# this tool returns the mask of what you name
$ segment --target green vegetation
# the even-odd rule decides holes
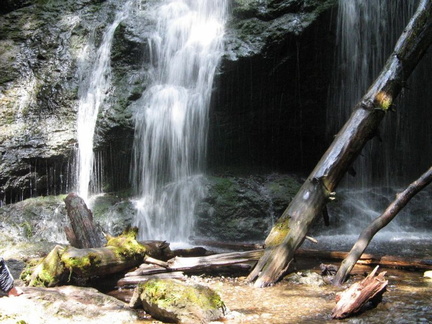
[[[115,248],[114,253],[120,257],[127,258],[139,256],[143,256],[146,252],[146,247],[142,245],[136,241],[136,237],[139,230],[135,227],[134,228],[126,229],[123,234],[117,237],[110,237],[107,242],[106,246]]]

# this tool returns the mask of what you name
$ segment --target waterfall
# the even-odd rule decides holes
[[[111,47],[115,31],[119,24],[127,17],[132,2],[127,2],[117,13],[114,20],[106,29],[92,65],[88,70],[85,66],[81,66],[81,70],[85,70],[86,74],[81,83],[79,91],[79,101],[77,121],[77,133],[78,147],[76,176],[77,182],[77,190],[79,195],[86,200],[91,192],[90,187],[96,188],[100,186],[100,183],[96,183],[99,178],[94,172],[95,168],[100,172],[100,167],[94,165],[95,158],[93,150],[94,137],[97,118],[101,105],[102,105],[110,87],[111,73],[110,61]],[[87,58],[93,46],[89,46],[84,49],[83,54],[82,65],[87,64]]]
[[[227,0],[164,0],[155,5],[151,12],[156,24],[155,30],[149,41],[150,54],[152,67],[150,73],[153,82],[144,93],[134,108],[135,133],[133,149],[132,181],[137,198],[135,202],[137,213],[135,221],[142,239],[161,239],[173,242],[186,242],[192,231],[195,205],[204,196],[204,190],[201,180],[206,150],[208,111],[214,77],[223,49],[224,20],[227,12]]]
[[[408,89],[404,89],[396,103],[396,112],[388,112],[380,128],[380,136],[371,140],[354,163],[355,177],[347,176],[338,191],[340,200],[336,207],[329,205],[333,214],[339,214],[348,227],[354,224],[352,233],[356,233],[373,219],[381,214],[387,206],[394,198],[396,193],[413,181],[429,168],[432,159],[431,127],[423,120],[430,120],[431,114],[427,104],[431,99],[432,91],[426,90],[424,84],[429,84],[429,89],[432,89],[427,73],[431,68],[431,55],[425,57],[413,75],[408,81]],[[401,33],[416,9],[418,1],[392,0],[339,0],[339,9],[337,23],[337,52],[335,58],[334,78],[330,90],[327,119],[328,135],[333,137],[350,116],[354,106],[361,98],[383,67]],[[405,214],[389,225],[385,230],[396,232],[405,230],[414,223],[413,218]],[[428,199],[425,198],[422,218],[428,217]],[[339,227],[339,233],[345,229]],[[401,227],[401,223],[408,226]]]
[[[397,40],[415,9],[415,1],[395,0],[378,0],[374,1],[362,0],[339,0],[339,8],[337,22],[337,48],[334,79],[331,89],[327,123],[328,133],[332,136],[336,134],[349,117],[355,104],[359,101],[385,64],[388,57],[391,53]],[[365,187],[376,183],[378,178],[384,182],[389,179],[388,170],[382,168],[382,163],[377,163],[377,152],[383,148],[379,141],[373,140],[363,151],[354,166],[356,173],[356,186]],[[384,122],[384,127],[388,126]]]

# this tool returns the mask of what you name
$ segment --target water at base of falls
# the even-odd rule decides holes
[[[134,225],[139,226],[139,239],[163,239],[171,242],[188,240],[192,230],[196,203],[204,196],[205,190],[201,181],[204,161],[207,130],[208,109],[214,76],[222,51],[223,26],[227,7],[227,0],[167,0],[156,4],[152,11],[156,29],[150,40],[150,53],[152,68],[149,73],[153,81],[134,108],[135,134],[133,152],[132,180],[137,198],[134,202],[138,212]]]

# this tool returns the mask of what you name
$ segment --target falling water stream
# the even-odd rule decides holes
[[[137,197],[135,204],[138,212],[134,223],[139,227],[141,239],[163,239],[172,242],[186,242],[193,228],[193,216],[195,205],[204,194],[204,189],[201,182],[205,152],[209,104],[215,72],[222,53],[222,41],[224,29],[224,21],[227,11],[227,0],[165,0],[155,4],[151,12],[156,24],[156,28],[149,41],[152,68],[150,72],[153,81],[134,108],[135,134],[133,149],[132,181]]]
[[[98,114],[100,108],[104,101],[111,83],[111,73],[110,60],[111,48],[115,30],[118,26],[127,16],[131,6],[131,1],[125,3],[120,11],[118,11],[113,22],[107,27],[105,31],[91,68],[87,70],[90,72],[84,77],[79,90],[79,102],[77,122],[77,138],[78,142],[77,169],[77,190],[79,195],[85,200],[89,199],[89,194],[95,193],[89,190],[91,187],[96,188],[98,187],[96,174],[94,173],[95,165],[94,166],[95,157],[93,149],[93,142]],[[83,49],[83,56],[87,57],[94,46],[88,46]],[[86,64],[87,60],[83,59],[81,64]]]

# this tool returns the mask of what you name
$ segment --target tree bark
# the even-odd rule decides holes
[[[391,203],[382,215],[377,218],[366,228],[363,231],[354,245],[349,254],[343,261],[333,281],[333,285],[339,285],[344,282],[354,266],[369,244],[375,234],[381,229],[387,225],[412,198],[432,181],[432,166],[428,171],[423,174],[419,179],[412,183],[401,193],[397,195],[395,200]]]
[[[248,278],[249,282],[255,280],[255,287],[263,287],[275,283],[286,271],[293,257],[295,251],[302,243],[308,231],[310,226],[322,211],[328,201],[333,198],[333,192],[348,169],[360,153],[365,144],[376,134],[379,124],[397,97],[409,76],[432,42],[432,0],[421,0],[416,12],[400,37],[392,54],[378,77],[361,100],[354,108],[352,115],[343,127],[284,213],[272,229],[266,240],[266,251]]]
[[[385,290],[388,282],[384,277],[387,272],[381,272],[379,275],[375,276],[376,271],[378,270],[378,265],[367,277],[360,282],[355,283],[338,296],[338,301],[332,312],[332,318],[340,319],[348,317],[362,310],[362,309],[368,301],[372,301],[377,299],[382,296],[382,294]]]
[[[83,199],[75,193],[71,193],[64,199],[66,206],[67,212],[72,228],[66,227],[65,230],[66,235],[69,242],[73,247],[80,248],[97,248],[103,246],[104,243],[102,238],[102,234],[94,223],[92,212],[87,207]]]

